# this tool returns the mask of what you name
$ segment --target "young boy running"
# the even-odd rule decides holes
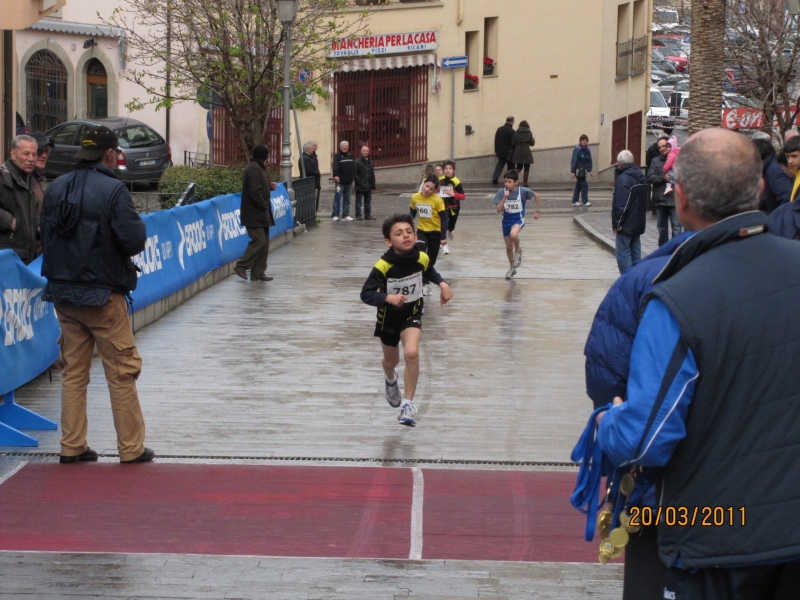
[[[452,241],[454,237],[454,231],[460,210],[460,202],[465,199],[465,193],[462,185],[460,181],[455,175],[456,166],[454,161],[448,160],[443,163],[444,173],[439,179],[439,194],[445,202],[445,206],[448,212],[448,238]],[[444,244],[442,251],[444,255],[450,254],[449,244]]]
[[[522,253],[520,245],[519,234],[524,225],[524,220],[527,201],[533,198],[536,204],[534,219],[540,219],[540,199],[539,194],[529,189],[518,185],[518,172],[511,170],[504,175],[504,189],[498,190],[494,200],[498,213],[503,212],[502,227],[505,245],[510,266],[505,276],[506,279],[512,279],[516,273],[516,269],[520,266]]]
[[[422,186],[422,191],[413,195],[410,204],[410,212],[413,217],[418,217],[417,234],[419,241],[422,245],[422,250],[429,256],[431,268],[435,266],[440,247],[447,244],[446,236],[448,223],[448,217],[443,200],[435,193],[440,181],[436,175],[427,177]],[[430,288],[427,275],[423,279],[423,295],[430,295]]]
[[[383,352],[383,367],[385,375],[385,393],[387,402],[394,408],[400,407],[399,424],[414,427],[416,411],[413,402],[419,374],[419,347],[424,302],[421,291],[423,274],[440,287],[440,301],[443,306],[454,296],[448,285],[434,268],[427,255],[419,250],[411,216],[406,214],[392,217],[384,221],[382,229],[386,244],[389,249],[375,265],[361,291],[361,299],[364,303],[378,307],[375,336],[380,338]],[[398,344],[401,340],[403,344],[405,364],[404,379],[405,396],[402,402],[397,378],[396,368],[399,362]]]

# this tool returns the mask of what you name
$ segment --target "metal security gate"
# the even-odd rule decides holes
[[[213,136],[212,147],[213,165],[229,166],[248,162],[241,154],[238,133],[224,109],[216,108],[213,113]],[[272,109],[267,122],[267,129],[263,142],[269,149],[268,157],[266,162],[279,168],[281,160],[283,125],[283,109],[281,105]]]
[[[26,114],[28,122],[32,131],[46,131],[67,120],[67,90],[68,76],[67,71],[60,59],[53,53],[47,50],[41,50],[32,55],[25,67],[26,81]]]
[[[427,161],[428,83],[428,66],[389,69],[336,73],[334,78],[333,147],[338,148],[339,141],[348,140],[355,155],[363,145],[369,146],[376,166],[389,166]]]

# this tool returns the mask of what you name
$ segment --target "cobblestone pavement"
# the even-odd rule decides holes
[[[603,251],[572,222],[573,209],[529,220],[523,232],[523,262],[515,281],[503,280],[507,265],[497,217],[467,214],[459,222],[451,254],[440,258],[437,267],[451,283],[456,297],[446,308],[437,305],[435,294],[426,304],[418,400],[420,411],[417,429],[401,428],[379,392],[382,381],[378,343],[372,335],[375,311],[359,301],[358,293],[370,269],[384,249],[379,220],[395,211],[393,206],[378,201],[374,209],[378,222],[323,223],[270,256],[271,283],[248,283],[231,276],[136,334],[145,365],[138,386],[148,427],[147,442],[164,460],[208,461],[257,460],[267,461],[310,460],[332,465],[342,460],[382,464],[442,463],[441,468],[544,468],[543,463],[570,470],[569,454],[592,409],[584,391],[582,349],[597,305],[618,274],[613,255]],[[474,598],[620,598],[621,567],[567,563],[525,564],[439,561],[374,561],[154,555],[80,555],[0,552],[0,598],[124,597],[129,598]],[[117,453],[102,366],[95,360],[89,390],[89,443],[110,458]],[[49,418],[59,420],[59,373],[45,374],[17,392],[17,401]],[[19,454],[0,457],[0,479],[21,460],[56,460],[59,432],[36,432],[39,449],[5,448]]]

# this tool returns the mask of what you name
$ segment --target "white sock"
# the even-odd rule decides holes
[[[408,404],[413,405],[413,403],[411,400],[403,399],[402,403],[401,404],[401,408],[406,405]]]
[[[397,381],[397,376],[396,376],[391,379],[387,378],[386,377],[386,382],[390,384],[395,384]]]

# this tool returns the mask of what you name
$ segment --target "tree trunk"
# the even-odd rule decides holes
[[[720,127],[721,123],[722,100],[724,69],[724,38],[726,27],[726,0],[693,0],[692,5],[692,46],[690,88],[691,108],[689,115],[689,133],[693,134],[707,128]]]

